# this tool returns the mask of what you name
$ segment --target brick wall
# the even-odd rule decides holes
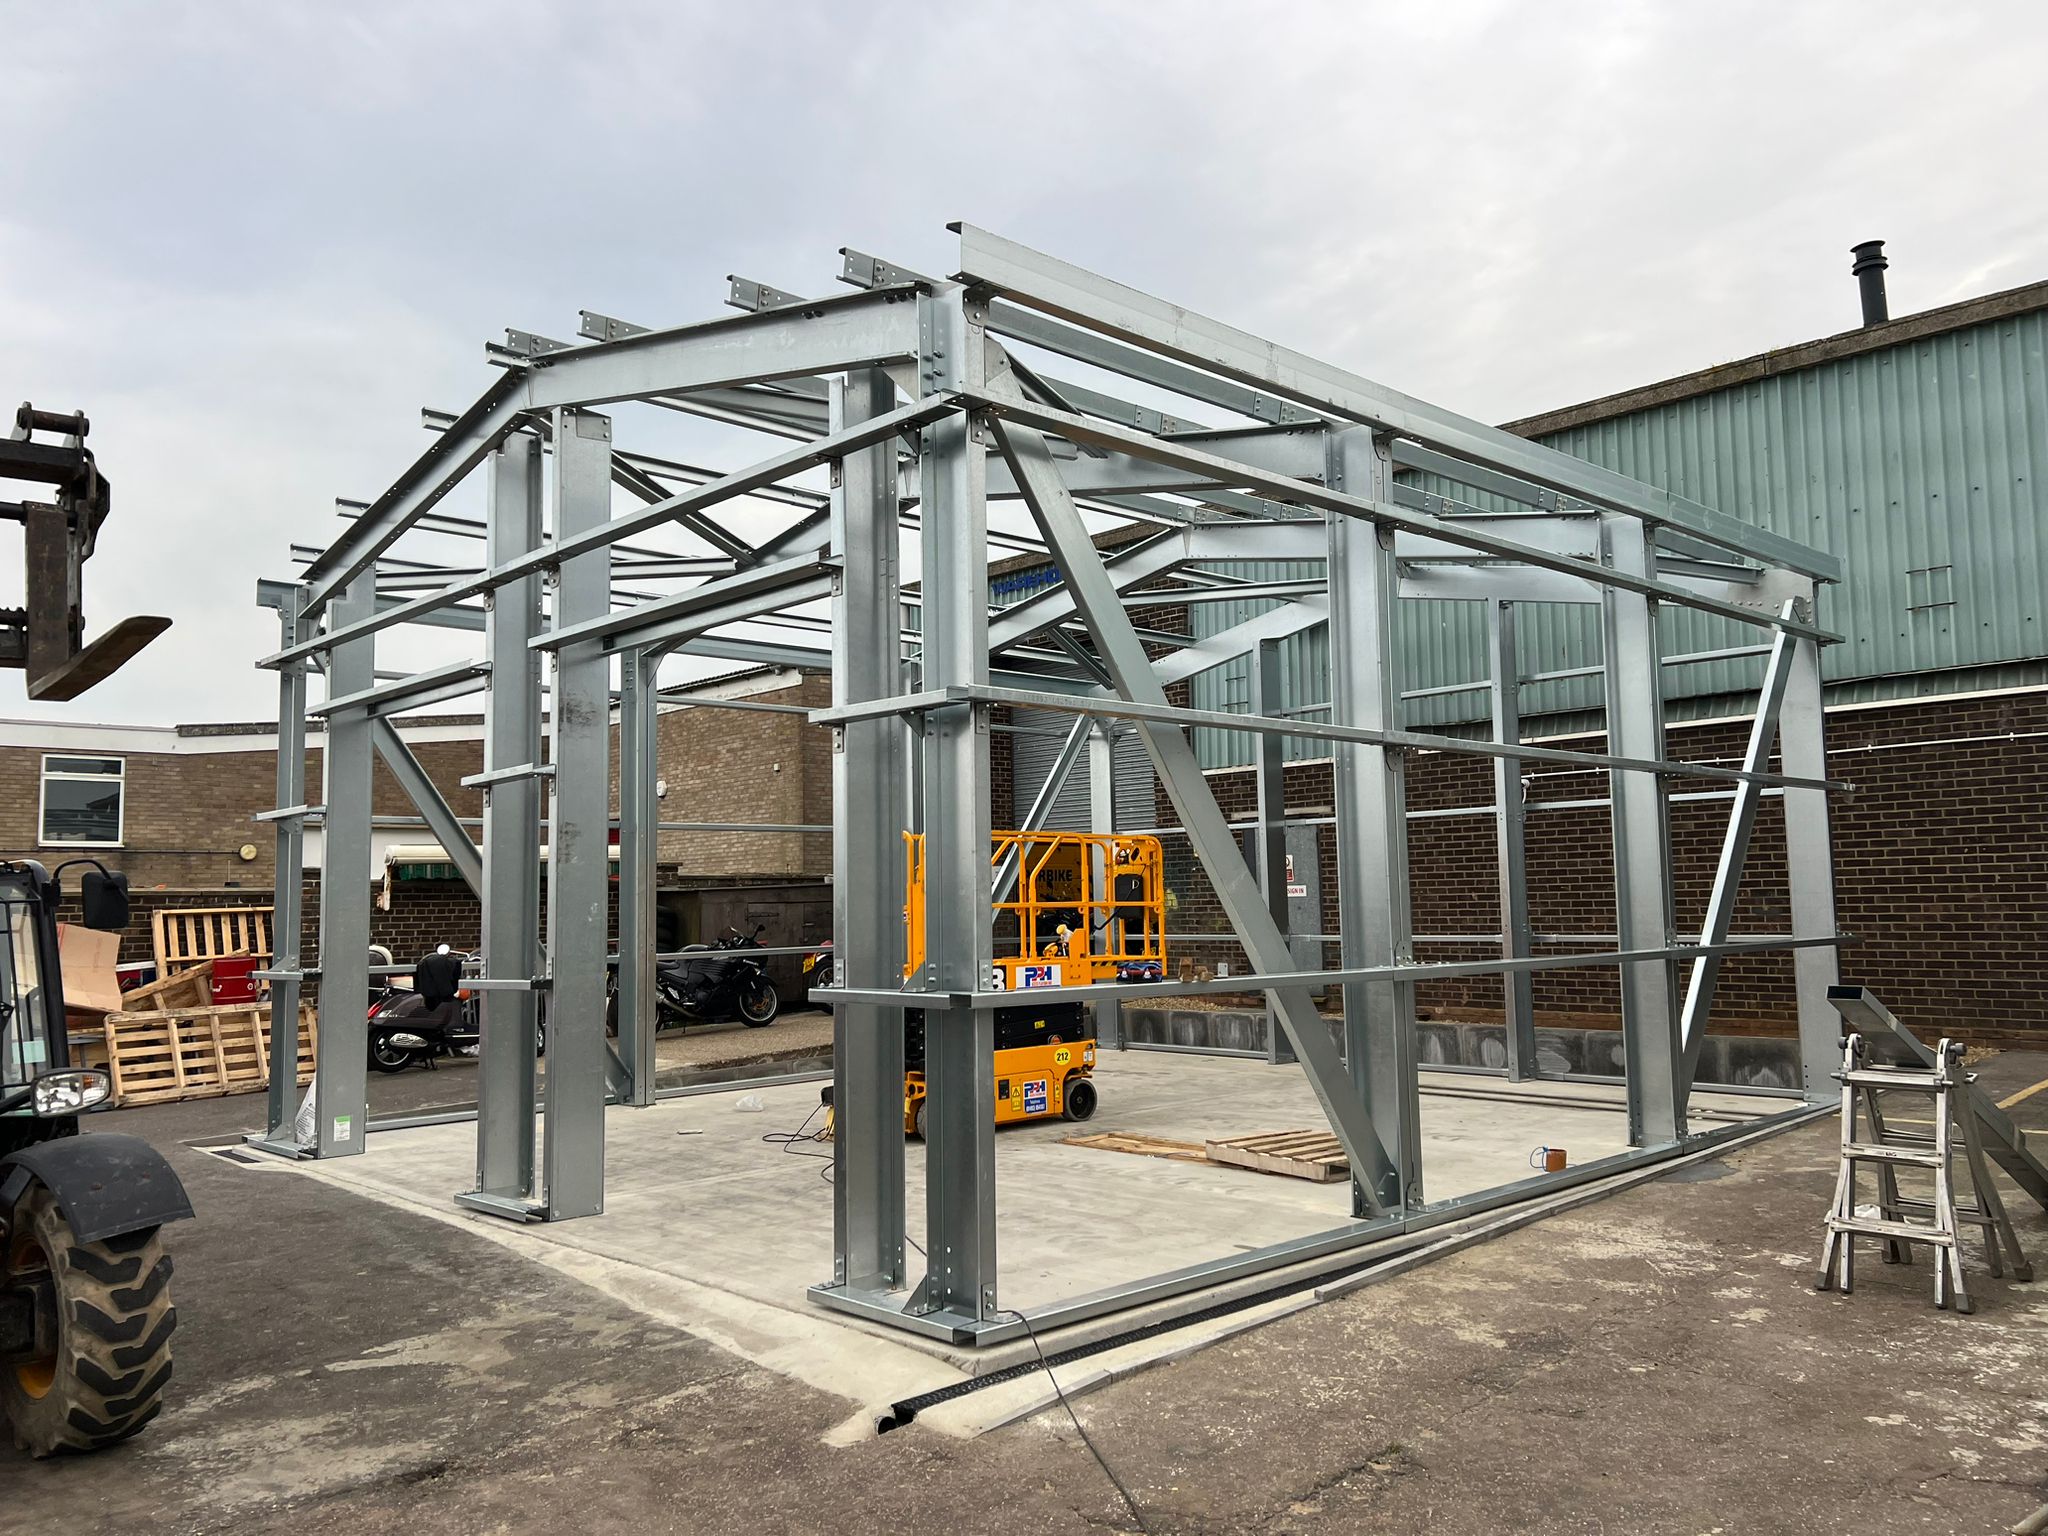
[[[129,752],[81,755],[119,755],[125,762],[123,844],[116,850],[96,850],[38,846],[42,748],[0,748],[0,858],[34,858],[50,864],[75,853],[91,853],[129,875],[131,890],[269,889],[275,874],[273,829],[251,818],[275,805],[275,750],[216,752]],[[482,770],[480,740],[416,743],[413,751],[460,816],[481,815],[481,792],[459,788],[459,779]],[[373,814],[405,817],[416,812],[380,759],[373,769]],[[323,754],[318,747],[309,750],[306,782],[309,799],[319,801]],[[256,857],[244,862],[237,852],[243,845],[254,845]]]
[[[1842,949],[1842,976],[1870,987],[1905,1018],[1984,1043],[2037,1038],[2048,1026],[2048,738],[2048,694],[2036,692],[1835,711],[1828,716],[1830,773],[1857,786],[1833,801],[1839,926],[1858,940]],[[1542,934],[1610,934],[1615,930],[1608,807],[1539,808],[1605,796],[1605,775],[1529,764],[1527,846],[1532,926]],[[1499,927],[1493,828],[1489,817],[1412,820],[1409,835],[1411,897],[1417,934],[1489,934]],[[1797,1019],[1790,955],[1729,956],[1720,972],[1714,1026],[1718,1032],[1786,1033]],[[1670,816],[1677,927],[1698,932],[1718,858],[1728,801],[1674,802]],[[1785,932],[1789,926],[1782,803],[1773,796],[1758,812],[1735,932]],[[1612,1025],[1618,1022],[1614,971],[1592,968],[1536,973],[1533,990],[1542,1023]],[[1491,765],[1459,754],[1419,754],[1407,766],[1411,810],[1487,804],[1491,798]],[[1179,902],[1175,931],[1224,931],[1220,910],[1184,839],[1167,838],[1168,878]],[[1440,1017],[1497,1017],[1502,1002],[1498,977],[1423,983],[1417,1002]],[[1747,723],[1671,727],[1669,755],[1692,761],[1739,761]],[[1326,815],[1332,798],[1326,761],[1289,764],[1284,780],[1291,815]],[[1251,815],[1253,775],[1237,770],[1209,776],[1227,815]],[[1324,827],[1324,933],[1337,932],[1331,832]],[[1483,957],[1486,946],[1417,943],[1422,961]],[[1244,963],[1235,946],[1204,946],[1199,958]],[[1675,794],[1726,788],[1709,780],[1672,781]],[[1542,946],[1540,954],[1612,948],[1598,943]],[[1557,744],[1597,753],[1603,738],[1588,735]],[[1161,794],[1161,825],[1175,820]]]
[[[797,715],[694,707],[661,715],[657,751],[659,773],[669,786],[660,811],[662,820],[689,822],[761,822],[828,826],[832,819],[832,745],[830,728],[811,726]],[[695,876],[779,877],[828,875],[831,867],[830,833],[671,832],[660,835],[659,859]],[[830,679],[812,674],[789,688],[748,696],[748,701],[823,707],[830,703]]]

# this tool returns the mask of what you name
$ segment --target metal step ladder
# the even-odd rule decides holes
[[[1842,1070],[1835,1075],[1842,1085],[1840,1164],[1817,1288],[1849,1294],[1853,1286],[1854,1242],[1859,1235],[1882,1239],[1885,1263],[1911,1263],[1910,1244],[1923,1244],[1933,1248],[1935,1304],[1966,1315],[1975,1309],[1964,1278],[1960,1234],[1966,1226],[1981,1229],[1990,1274],[2003,1276],[2002,1249],[2020,1281],[2032,1280],[2031,1272],[1988,1166],[1974,1077],[1962,1069],[1963,1046],[1944,1038],[1932,1053],[1886,1013],[1887,1032],[1873,1040],[1853,1031],[1845,1038]],[[1882,1095],[1924,1096],[1930,1107],[1931,1135],[1888,1123]],[[1932,1198],[1902,1195],[1897,1174],[1902,1166],[1931,1172]],[[1860,1214],[1857,1195],[1858,1172],[1865,1163],[1876,1169],[1876,1216]],[[1970,1202],[1958,1201],[1953,1166],[1955,1132],[1959,1130],[1970,1177]]]

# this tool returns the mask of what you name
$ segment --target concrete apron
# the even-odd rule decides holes
[[[1035,1358],[1028,1338],[973,1351],[821,1309],[805,1293],[831,1270],[829,1143],[764,1143],[764,1134],[796,1131],[819,1106],[815,1083],[711,1093],[607,1113],[606,1210],[598,1218],[522,1226],[458,1208],[451,1196],[471,1183],[476,1129],[471,1123],[377,1132],[359,1158],[255,1165],[313,1177],[474,1232],[586,1283],[657,1320],[860,1405],[834,1438],[866,1436],[893,1402]],[[1188,1142],[1325,1125],[1300,1070],[1223,1058],[1108,1052],[1097,1073],[1102,1107],[1085,1127],[1051,1120],[999,1133],[998,1229],[1002,1305],[1030,1313],[1067,1298],[1346,1224],[1350,1187],[1067,1145],[1068,1136],[1120,1130]],[[1466,1076],[1424,1075],[1423,1121],[1426,1197],[1436,1201],[1528,1177],[1533,1148],[1562,1146],[1575,1164],[1627,1150],[1620,1090],[1577,1084],[1492,1085]],[[1357,1249],[1040,1335],[1048,1354],[1305,1278],[1359,1269],[1395,1246]],[[1203,1346],[1316,1301],[1308,1291],[1113,1349],[1062,1368],[1061,1384],[1071,1393]],[[918,1422],[965,1436],[1028,1416],[1053,1401],[1043,1372],[1032,1372],[924,1412]],[[1759,1117],[1785,1107],[1779,1101],[1699,1093],[1694,1110],[1724,1121]],[[912,1238],[922,1239],[924,1147],[908,1145],[905,1192]],[[749,1094],[765,1106],[759,1113],[738,1110]],[[908,1255],[913,1283],[923,1268],[915,1249]]]

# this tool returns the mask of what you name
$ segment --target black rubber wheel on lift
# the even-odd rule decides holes
[[[914,1135],[917,1140],[922,1141],[926,1139],[926,1110],[927,1100],[921,1098],[917,1104],[914,1115]]]
[[[38,1185],[22,1200],[6,1251],[5,1280],[43,1281],[53,1288],[57,1313],[54,1349],[39,1359],[0,1366],[0,1404],[17,1446],[35,1457],[100,1449],[132,1436],[158,1415],[172,1371],[170,1340],[177,1320],[168,1289],[173,1266],[154,1227],[87,1244],[76,1239],[50,1192]]]
[[[1097,1106],[1098,1094],[1091,1080],[1086,1077],[1075,1076],[1067,1079],[1063,1088],[1063,1117],[1071,1121],[1085,1121],[1091,1118]]]

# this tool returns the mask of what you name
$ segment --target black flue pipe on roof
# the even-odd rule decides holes
[[[1852,273],[1858,280],[1862,309],[1862,323],[1866,327],[1882,324],[1889,320],[1888,305],[1884,273],[1889,264],[1883,253],[1883,240],[1870,240],[1851,246],[1853,258]]]

